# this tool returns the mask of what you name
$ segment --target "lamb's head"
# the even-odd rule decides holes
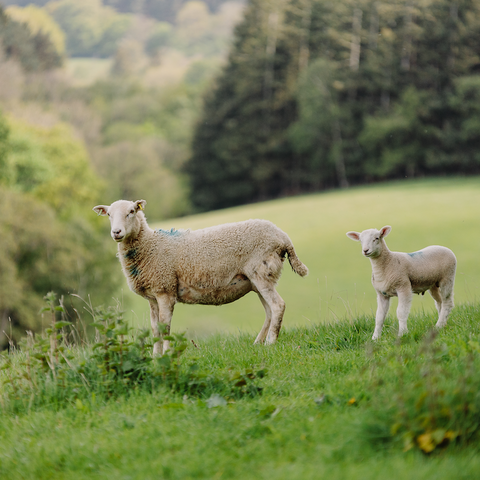
[[[391,226],[384,226],[381,230],[371,229],[365,230],[361,233],[352,231],[345,233],[349,238],[355,241],[361,241],[363,255],[370,258],[376,258],[381,254],[385,244],[383,239],[389,234],[391,230]]]
[[[121,242],[128,238],[133,233],[138,232],[140,224],[140,217],[143,216],[143,210],[146,204],[146,200],[138,200],[134,202],[124,200],[120,200],[113,203],[109,206],[103,205],[99,205],[93,208],[93,209],[98,215],[109,216],[111,224],[111,237],[117,242]]]

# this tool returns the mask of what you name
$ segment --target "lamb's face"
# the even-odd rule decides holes
[[[120,200],[108,206],[101,205],[94,207],[94,211],[101,215],[109,217],[111,225],[111,237],[117,242],[121,242],[130,236],[133,231],[135,231],[138,224],[137,213],[145,207],[146,203],[144,200],[139,200],[135,202]]]
[[[391,230],[391,226],[384,226],[381,230],[371,229],[367,229],[360,233],[356,232],[347,232],[347,236],[353,240],[361,242],[363,255],[369,258],[375,258],[379,256],[382,252],[384,244],[383,238],[389,234]]]

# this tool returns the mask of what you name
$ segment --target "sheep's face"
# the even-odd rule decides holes
[[[109,206],[101,205],[94,207],[93,209],[98,215],[107,216],[109,217],[111,225],[111,237],[117,242],[121,242],[128,238],[136,229],[138,225],[138,220],[137,215],[139,211],[143,210],[146,204],[146,200],[138,200],[134,202],[130,201],[120,200],[113,203]]]
[[[382,252],[384,244],[383,239],[385,237],[389,234],[391,230],[391,226],[384,226],[381,230],[371,229],[365,230],[361,233],[350,231],[352,232],[347,232],[347,236],[353,240],[361,242],[363,255],[369,258],[375,258],[379,256]]]

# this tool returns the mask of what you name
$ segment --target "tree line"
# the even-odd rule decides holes
[[[480,173],[480,157],[478,146],[480,134],[480,0],[415,0],[409,1],[345,0],[334,2],[323,0],[249,0],[243,21],[238,25],[227,64],[204,99],[203,112],[197,124],[192,144],[192,154],[184,167],[190,179],[192,204],[199,210],[213,209],[287,195],[395,178],[435,175]]]

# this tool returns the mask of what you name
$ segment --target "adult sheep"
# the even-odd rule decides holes
[[[448,316],[454,306],[453,292],[456,268],[456,257],[450,249],[440,246],[430,246],[414,253],[392,252],[388,249],[384,239],[391,231],[391,226],[384,226],[381,230],[369,229],[360,233],[351,231],[346,234],[350,239],[361,242],[363,255],[370,259],[372,267],[372,283],[377,293],[377,308],[374,333],[372,339],[376,340],[380,337],[385,318],[388,311],[391,297],[398,296],[397,316],[399,323],[399,337],[407,332],[407,319],[410,311],[413,294],[423,294],[428,290],[433,298],[439,315],[436,327],[441,328],[446,324]]]
[[[254,343],[272,344],[277,340],[286,304],[274,288],[280,277],[284,259],[286,254],[294,271],[301,276],[307,275],[309,269],[298,259],[289,236],[267,220],[252,220],[215,226],[194,231],[154,230],[148,226],[143,210],[146,204],[145,200],[130,201],[119,200],[109,206],[101,205],[92,208],[98,215],[109,215],[111,226],[111,236],[118,244],[118,255],[129,286],[132,291],[148,300],[150,304],[151,323],[154,336],[159,337],[159,323],[165,325],[168,334],[175,302],[191,304],[220,305],[235,301],[251,291],[256,292],[265,309],[266,320]],[[154,347],[154,354],[160,354],[169,348],[169,342],[165,339],[162,346],[159,340]]]

